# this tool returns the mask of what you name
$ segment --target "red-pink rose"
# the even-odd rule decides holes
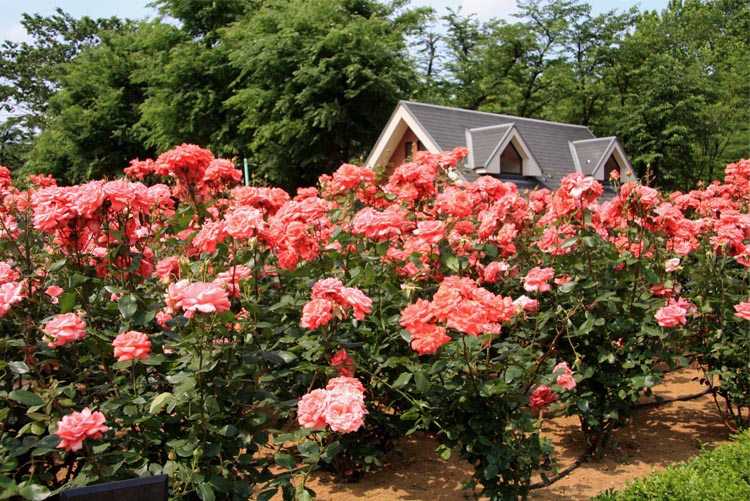
[[[52,340],[47,344],[52,348],[56,348],[75,341],[85,337],[86,324],[79,316],[71,312],[72,313],[59,314],[47,321],[43,329],[44,333]]]
[[[350,377],[354,375],[354,362],[349,356],[345,349],[340,349],[334,356],[331,360],[331,365],[336,368],[341,376]]]
[[[302,327],[313,330],[322,325],[326,325],[332,318],[332,312],[333,302],[327,299],[313,299],[304,305],[303,310],[302,318],[300,323]]]
[[[101,412],[97,411],[93,412],[87,407],[80,412],[74,412],[70,415],[64,416],[58,424],[55,434],[62,439],[56,448],[63,448],[69,451],[75,452],[82,448],[83,441],[87,438],[100,439],[103,433],[110,429],[105,424],[105,417]]]
[[[136,358],[144,360],[148,358],[151,347],[151,342],[146,334],[138,331],[129,331],[116,336],[112,343],[114,347],[114,356],[118,358],[117,362],[124,362]]]
[[[555,401],[555,396],[550,389],[550,388],[545,385],[540,385],[533,391],[530,397],[530,406],[535,409],[539,409]]]

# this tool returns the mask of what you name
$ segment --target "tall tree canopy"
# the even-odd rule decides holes
[[[241,132],[251,138],[248,145],[260,175],[267,176],[271,182],[287,187],[313,185],[319,175],[367,152],[400,97],[408,96],[417,76],[409,64],[402,32],[392,9],[370,0],[267,0],[262,7],[231,26],[222,40],[229,48],[231,60],[241,73],[234,85],[236,93],[229,101],[237,113],[242,114]]]

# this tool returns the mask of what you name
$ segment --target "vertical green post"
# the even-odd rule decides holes
[[[245,186],[249,186],[250,182],[249,177],[249,167],[247,158],[243,158],[244,170],[244,181]]]

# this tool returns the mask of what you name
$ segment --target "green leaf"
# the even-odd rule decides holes
[[[198,495],[202,501],[212,501],[216,498],[213,490],[209,483],[204,482],[196,485],[196,490]]]
[[[440,456],[442,459],[447,460],[450,458],[452,450],[444,444],[440,444],[437,448],[436,451]]]
[[[297,486],[295,493],[295,501],[315,501],[315,496],[314,492],[304,486],[304,483]]]
[[[16,361],[8,363],[8,366],[13,373],[17,374],[25,374],[30,372],[30,368],[22,361]]]
[[[20,403],[29,407],[36,406],[44,405],[45,401],[38,395],[30,391],[24,390],[13,390],[9,395],[10,399]]]
[[[51,493],[48,488],[42,485],[36,484],[32,484],[24,486],[19,489],[19,494],[25,499],[34,501],[43,500],[49,497]]]
[[[74,292],[69,292],[62,295],[59,299],[58,304],[60,308],[60,312],[62,314],[71,312],[75,307],[77,294]]]
[[[149,412],[152,414],[158,413],[161,409],[173,395],[169,392],[163,392],[155,397],[152,401],[149,408]]]
[[[406,372],[405,372],[400,375],[392,385],[393,390],[394,389],[398,389],[403,387],[408,384],[412,377],[412,373]]]
[[[428,379],[421,373],[416,373],[414,376],[416,386],[418,390],[422,393],[427,393],[430,388],[430,383]]]
[[[285,453],[278,453],[274,455],[274,462],[278,465],[288,470],[293,470],[297,465],[296,459],[292,455]]]
[[[118,302],[118,307],[123,318],[127,320],[133,317],[138,310],[137,299],[135,295],[131,293],[123,295]]]

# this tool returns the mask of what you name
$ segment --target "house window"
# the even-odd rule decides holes
[[[500,172],[506,174],[522,174],[522,159],[514,145],[510,143],[501,154],[500,159]]]
[[[404,157],[405,161],[411,161],[413,152],[414,144],[412,141],[407,141],[406,143],[405,141]]]
[[[604,168],[603,177],[601,178],[605,179],[609,178],[610,173],[614,170],[619,174],[621,169],[613,154],[611,155],[607,161]]]
[[[421,141],[418,141],[417,146],[417,150],[420,151],[426,151],[426,147],[424,145]]]

